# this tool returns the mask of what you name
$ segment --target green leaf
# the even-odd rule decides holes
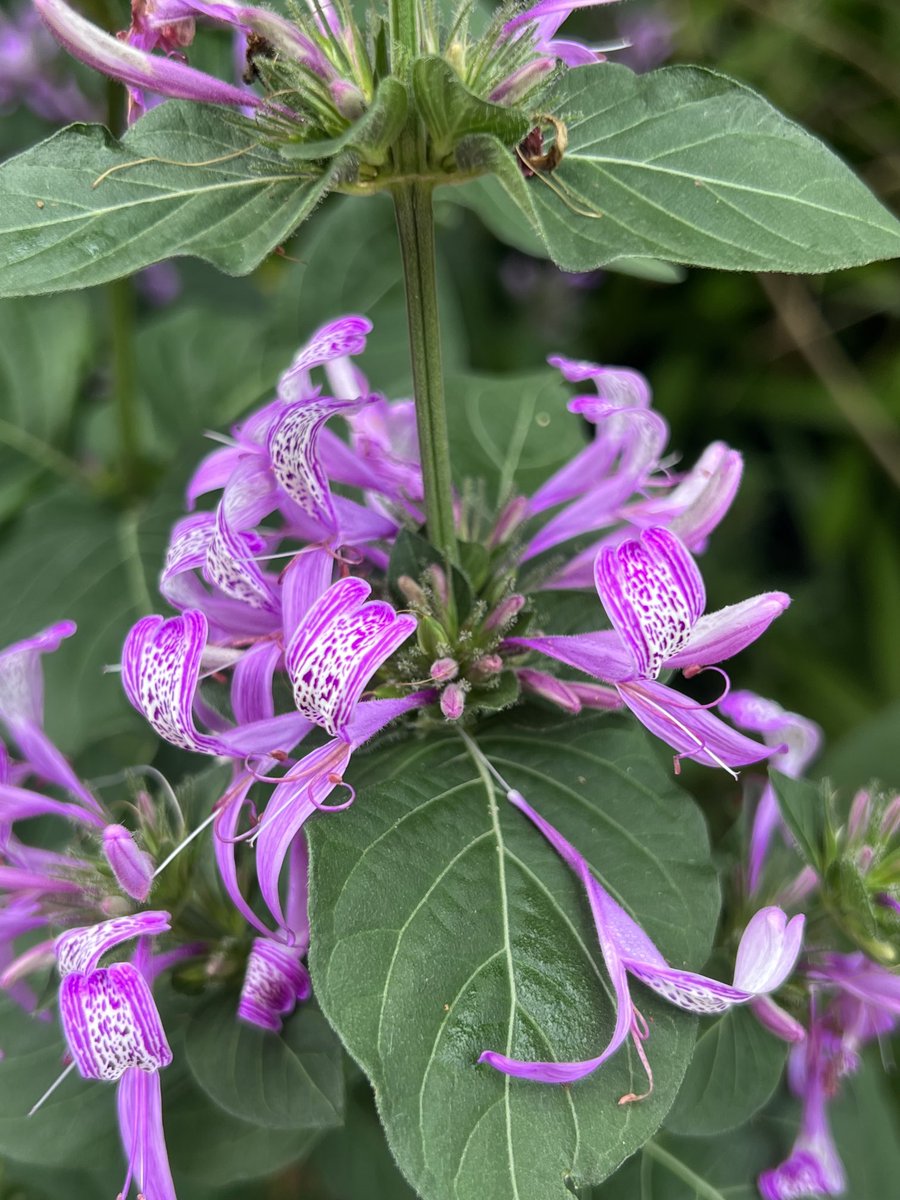
[[[636,254],[721,269],[823,272],[900,255],[900,224],[827,147],[788,119],[752,90],[715,72],[693,67],[674,67],[636,76],[625,67],[604,63],[566,71],[552,109],[568,128],[568,147],[560,166],[519,186],[513,175],[514,159],[510,152],[500,180],[531,221],[537,223],[553,260],[566,270],[585,270]]]
[[[73,125],[0,167],[0,295],[26,295],[80,288],[108,281],[165,258],[194,254],[230,274],[245,274],[253,268],[305,218],[330,188],[332,175],[301,176],[276,153],[257,142],[249,127],[219,109],[188,103],[168,102],[150,111],[119,142],[101,126]]]
[[[383,749],[354,763],[358,802],[342,819],[312,821],[312,969],[316,993],[329,1020],[373,1081],[389,1143],[405,1175],[426,1200],[482,1200],[487,1196],[517,1196],[519,1200],[568,1200],[571,1187],[601,1180],[654,1131],[672,1102],[692,1052],[694,1020],[635,985],[635,997],[653,1029],[647,1048],[654,1071],[654,1094],[638,1105],[620,1107],[617,1098],[646,1086],[642,1069],[630,1044],[595,1074],[568,1089],[516,1081],[475,1063],[483,1049],[502,1049],[526,1059],[581,1059],[600,1052],[614,1021],[608,983],[584,896],[575,879],[532,826],[505,802],[455,738],[432,736]],[[617,719],[595,716],[551,724],[520,713],[486,726],[479,743],[492,762],[585,853],[601,880],[644,926],[673,964],[700,966],[706,957],[718,907],[718,888],[709,862],[705,826],[699,811],[651,758],[642,734]]]
[[[768,1101],[778,1084],[785,1064],[787,1045],[764,1029],[747,1007],[735,1007],[705,1027],[698,1038],[693,1057],[684,1082],[666,1122],[666,1128],[675,1134],[707,1136],[728,1131],[742,1124]]]
[[[586,444],[582,424],[566,408],[570,394],[557,373],[545,370],[517,376],[449,376],[446,389],[451,444],[454,448],[453,467],[458,487],[466,480],[488,480],[487,506],[492,510],[509,498],[512,490],[529,495]]]
[[[405,125],[408,105],[406,89],[398,79],[389,77],[382,80],[370,108],[342,134],[326,140],[289,142],[279,146],[279,152],[284,159],[291,161],[331,158],[345,149],[357,150],[365,162],[381,166],[386,160],[391,148]]]
[[[415,1200],[416,1195],[405,1181],[393,1161],[386,1143],[384,1132],[378,1120],[368,1085],[364,1084],[353,1090],[349,1098],[344,1128],[328,1134],[314,1150],[308,1163],[314,1182],[322,1181],[321,1190],[304,1182],[304,1200]]]
[[[319,1012],[308,1006],[296,1011],[278,1035],[256,1028],[236,1019],[237,996],[226,993],[198,1006],[185,1031],[186,1060],[196,1081],[217,1105],[242,1120],[269,1128],[289,1130],[318,1130],[340,1125],[343,1106],[343,1079],[342,1056],[339,1044]]]
[[[0,997],[0,1040],[5,1054],[0,1061],[0,1155],[18,1162],[48,1167],[84,1167],[92,1162],[117,1161],[121,1153],[115,1119],[115,1091],[107,1085],[82,1079],[73,1072],[31,1118],[26,1113],[64,1069],[64,1043],[57,1020],[39,1020],[24,1013],[6,996]]]
[[[467,89],[449,63],[438,57],[424,57],[416,60],[412,68],[412,80],[415,99],[434,144],[434,153],[439,160],[448,155],[463,137],[474,134],[492,134],[504,143],[517,143],[525,136],[531,123],[526,113],[511,107],[491,103],[476,96]]]
[[[511,159],[507,148],[496,141],[489,155],[492,171],[497,171],[506,178],[519,202],[513,203],[503,183],[494,175],[488,175],[440,192],[438,197],[441,202],[458,204],[473,211],[493,235],[505,244],[533,257],[546,258],[550,256],[539,227],[531,223],[528,215],[532,209],[531,197],[516,161]],[[679,283],[686,277],[683,268],[657,259],[636,257],[622,257],[606,266],[617,273],[664,283]]]
[[[51,736],[70,754],[92,742],[125,732],[138,733],[145,743],[153,736],[124,698],[118,673],[104,673],[104,667],[118,663],[127,629],[140,616],[158,607],[154,583],[162,563],[169,527],[180,506],[180,496],[167,496],[141,510],[118,510],[69,488],[59,488],[29,508],[0,545],[0,570],[16,593],[16,603],[0,609],[0,646],[31,635],[47,625],[65,618],[76,620],[78,632],[45,660],[47,723]],[[122,742],[116,749],[126,762],[142,760],[128,757],[137,749]]]
[[[770,775],[782,817],[793,835],[800,855],[807,864],[821,874],[822,867],[827,815],[824,793],[821,786],[806,780],[794,779],[772,769]]]
[[[828,748],[817,766],[817,774],[830,780],[836,789],[850,794],[876,779],[888,788],[900,788],[900,738],[896,735],[900,724],[900,702],[895,702],[838,740]]]
[[[71,478],[79,475],[79,467],[62,452],[80,386],[89,362],[92,339],[90,313],[86,297],[62,296],[8,300],[0,303],[0,520],[16,511],[37,479],[46,474]]]
[[[302,1129],[295,1131],[272,1128],[240,1120],[217,1106],[195,1086],[189,1076],[172,1066],[162,1074],[164,1122],[170,1161],[176,1182],[184,1176],[206,1188],[220,1188],[243,1181],[265,1177],[302,1158],[309,1152],[320,1134],[319,1130]],[[179,1194],[194,1195],[193,1189],[184,1188]]]

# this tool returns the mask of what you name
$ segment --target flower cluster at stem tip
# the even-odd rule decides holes
[[[621,1097],[623,1105],[641,1101],[654,1087],[647,1024],[632,995],[630,979],[686,1010],[711,1014],[748,1003],[766,1028],[792,1043],[790,1083],[803,1102],[803,1122],[792,1157],[760,1179],[765,1198],[838,1193],[844,1176],[827,1127],[826,1102],[842,1076],[858,1068],[860,1045],[894,1027],[900,1012],[900,984],[889,968],[860,950],[800,952],[805,918],[784,909],[812,903],[826,883],[807,867],[794,882],[773,892],[768,867],[784,832],[771,789],[758,800],[749,853],[746,920],[731,985],[670,965],[644,931],[601,884],[580,852],[503,778],[470,736],[477,714],[512,705],[523,692],[572,715],[586,708],[629,711],[682,759],[728,771],[769,758],[788,776],[799,777],[819,747],[813,723],[749,692],[733,692],[720,664],[753,642],[787,606],[787,596],[771,591],[708,614],[697,560],[736,495],[743,467],[739,453],[715,441],[688,470],[676,471],[666,452],[668,430],[638,372],[556,357],[550,361],[575,391],[568,412],[592,433],[584,447],[529,495],[509,494],[497,513],[475,487],[454,496],[461,566],[443,560],[422,535],[423,495],[414,406],[373,392],[356,362],[372,329],[365,317],[345,316],[318,329],[279,378],[274,398],[242,420],[200,464],[186,487],[187,513],[172,530],[159,588],[177,615],[141,618],[126,638],[121,667],[125,694],[164,741],[229,765],[229,779],[208,811],[188,814],[151,767],[134,769],[142,781],[124,812],[112,812],[76,774],[44,730],[41,658],[75,632],[65,621],[0,653],[0,715],[16,754],[0,746],[3,922],[0,983],[28,1010],[40,1008],[28,977],[56,966],[60,1020],[74,1067],[86,1078],[115,1081],[129,1176],[148,1200],[175,1197],[165,1149],[159,1075],[172,1058],[151,988],[163,971],[207,985],[243,979],[236,1017],[273,1033],[312,990],[305,962],[310,937],[305,822],[317,812],[339,813],[355,800],[345,776],[353,754],[391,724],[417,725],[420,736],[449,723],[581,883],[616,997],[616,1024],[608,1044],[589,1061],[531,1062],[485,1048],[479,1061],[503,1073],[542,1083],[570,1083],[598,1069],[630,1038],[648,1074],[648,1091]],[[833,841],[867,879],[885,921],[897,923],[900,904],[894,846],[900,800],[860,794]],[[209,827],[223,895],[206,913],[204,939],[178,923],[198,836]],[[538,627],[546,589],[596,589],[596,632],[558,635]],[[709,668],[724,676],[720,715],[659,676],[680,670],[687,679]],[[37,816],[59,818],[72,830],[70,853],[36,848],[17,832]],[[100,965],[104,957],[130,940],[138,945],[130,959]],[[771,999],[795,971],[783,1007]]]
[[[300,169],[315,173],[344,146],[352,146],[353,156],[343,156],[335,183],[362,192],[385,185],[410,165],[400,146],[404,138],[422,141],[414,113],[416,85],[410,83],[415,61],[441,59],[467,100],[482,106],[472,131],[484,131],[484,118],[496,133],[509,128],[508,109],[536,117],[555,78],[566,68],[605,61],[604,48],[558,37],[559,29],[575,9],[600,6],[611,0],[544,0],[523,11],[510,3],[485,17],[471,1],[462,3],[454,14],[441,13],[438,5],[422,2],[411,5],[411,34],[404,40],[394,4],[387,13],[371,14],[365,29],[358,23],[349,0],[308,0],[308,13],[297,11],[290,20],[268,9],[226,0],[133,0],[131,25],[114,36],[95,26],[63,0],[33,0],[50,31],[70,54],[127,86],[129,123],[166,97],[231,107],[250,119],[259,136],[276,146]],[[186,57],[200,23],[223,27],[234,36],[236,71],[233,81],[222,80],[189,66]],[[438,138],[416,169],[453,174],[461,169],[452,156],[455,146]],[[461,143],[468,131],[464,121],[454,137]],[[619,40],[607,48],[620,49],[629,42]]]

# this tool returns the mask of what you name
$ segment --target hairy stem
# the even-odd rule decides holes
[[[424,181],[396,185],[392,190],[396,213],[406,291],[413,381],[420,453],[424,483],[426,521],[429,539],[453,564],[457,558],[448,433],[443,382],[435,260],[432,186]]]

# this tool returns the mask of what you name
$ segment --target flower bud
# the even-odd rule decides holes
[[[146,901],[151,889],[154,865],[149,855],[137,847],[130,832],[123,825],[109,825],[103,831],[103,853],[120,887],[127,895],[140,902]]]
[[[884,813],[881,824],[881,833],[886,842],[890,840],[900,828],[900,794],[889,803]]]
[[[429,673],[432,680],[437,683],[447,683],[455,679],[459,673],[459,665],[454,658],[447,657],[436,659],[432,664]]]
[[[441,692],[440,703],[441,710],[447,721],[457,721],[462,715],[465,703],[465,689],[461,684],[451,683]]]
[[[489,543],[492,547],[504,544],[515,531],[528,514],[528,499],[523,496],[518,496],[508,503],[500,515],[490,536]]]
[[[415,607],[422,609],[427,609],[428,605],[426,596],[423,590],[416,581],[407,575],[400,575],[397,579],[397,587],[409,603]]]
[[[853,800],[849,816],[847,830],[849,838],[853,840],[863,835],[868,827],[871,809],[871,798],[869,792],[863,789],[857,792]]]
[[[525,597],[520,594],[514,593],[501,602],[488,616],[483,627],[486,631],[503,631],[514,619],[525,605]]]
[[[489,680],[499,674],[503,669],[503,660],[498,654],[487,654],[479,657],[473,664],[469,674],[474,681],[481,682]]]

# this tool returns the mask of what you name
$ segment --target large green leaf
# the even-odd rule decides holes
[[[727,1131],[741,1125],[769,1100],[781,1077],[788,1047],[764,1029],[748,1009],[739,1007],[730,1010],[705,1028],[698,1037],[693,1058],[680,1092],[666,1121],[666,1128],[676,1134],[707,1136]]]
[[[169,102],[149,112],[119,142],[101,126],[73,125],[0,167],[0,295],[23,295],[85,287],[125,275],[157,260],[182,255],[195,255],[234,275],[250,271],[310,213],[330,187],[330,175],[300,175],[276,152],[260,144],[248,127],[223,111],[191,103]]]
[[[747,87],[715,72],[695,67],[672,67],[641,76],[613,64],[596,64],[567,71],[552,109],[568,126],[568,149],[556,171],[518,182],[510,167],[516,165],[511,155],[501,177],[515,201],[539,227],[553,259],[567,270],[585,270],[629,256],[660,257],[682,263],[728,269],[821,272],[900,255],[900,224],[830,150]]]
[[[518,376],[451,376],[447,382],[448,423],[454,452],[453,466],[459,486],[467,480],[495,481],[487,500],[492,507],[504,503],[513,487],[524,494],[532,492],[585,445],[584,427],[578,418],[566,411],[570,394],[558,373],[544,370]]]
[[[828,748],[817,766],[816,774],[828,780],[847,795],[875,780],[890,788],[900,788],[900,738],[896,735],[900,724],[900,702],[896,702],[845,735]]]
[[[110,1159],[117,1160],[120,1153],[116,1128],[114,1090],[108,1086],[83,1079],[73,1072],[30,1119],[26,1113],[63,1071],[65,1045],[57,1020],[42,1020],[23,1013],[6,995],[0,999],[0,1037],[4,1053],[0,1063],[0,1155],[15,1161],[49,1167],[83,1167]]]
[[[196,1081],[217,1105],[240,1119],[270,1128],[293,1130],[320,1130],[340,1124],[343,1104],[342,1052],[331,1030],[314,1007],[301,1008],[286,1023],[280,1035],[267,1032],[236,1020],[237,997],[229,992],[197,1007],[185,1031],[186,1060]]]
[[[806,780],[792,778],[772,768],[770,775],[781,815],[794,837],[797,848],[804,861],[815,870],[821,873],[823,865],[824,843],[827,818],[826,800],[823,786]]]
[[[88,744],[124,731],[139,732],[146,745],[148,730],[126,702],[117,673],[104,673],[105,666],[118,664],[127,629],[140,616],[158,606],[155,586],[177,500],[165,497],[143,510],[122,511],[70,488],[60,488],[29,508],[0,545],[0,562],[8,589],[14,589],[16,602],[0,609],[0,646],[32,634],[54,622],[68,617],[78,624],[78,633],[44,661],[48,731],[69,754]],[[116,748],[126,763],[138,748],[122,743]]]
[[[77,476],[78,468],[62,451],[75,401],[88,364],[92,340],[89,306],[85,297],[65,296],[6,300],[0,303],[0,520],[17,510],[36,480],[46,474]]]
[[[195,1086],[185,1072],[170,1067],[163,1076],[164,1094],[164,1121],[171,1165],[176,1182],[185,1175],[194,1187],[198,1183],[205,1188],[218,1188],[270,1175],[306,1155],[320,1135],[321,1130],[303,1129],[295,1130],[277,1129],[238,1119],[217,1106]],[[184,1187],[178,1194],[194,1197],[193,1187]]]
[[[312,970],[316,993],[327,1016],[372,1080],[392,1150],[404,1172],[425,1200],[472,1200],[504,1195],[524,1200],[565,1200],[572,1186],[601,1180],[654,1131],[672,1102],[691,1054],[694,1021],[635,986],[635,996],[653,1031],[647,1047],[656,1078],[653,1095],[637,1105],[618,1106],[619,1096],[644,1089],[642,1068],[630,1045],[587,1079],[567,1089],[512,1080],[476,1063],[481,1050],[502,1049],[524,1058],[580,1059],[596,1054],[610,1035],[613,1017],[608,982],[583,894],[573,876],[536,832],[500,795],[455,738],[432,735],[428,741],[407,741],[364,758],[350,777],[360,794],[349,814],[312,821]],[[718,906],[718,888],[707,857],[706,831],[699,811],[648,755],[643,735],[616,719],[595,717],[548,724],[520,714],[485,727],[479,745],[503,773],[584,852],[611,892],[635,914],[674,964],[700,966],[706,956]]]

